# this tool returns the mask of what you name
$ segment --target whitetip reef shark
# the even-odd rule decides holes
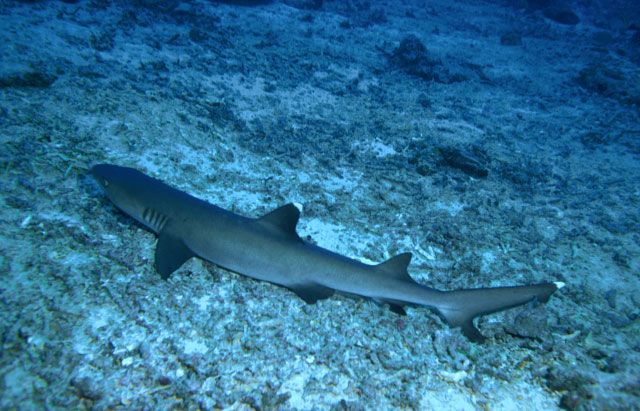
[[[427,287],[414,281],[406,271],[412,256],[408,253],[399,254],[380,264],[369,265],[303,241],[295,231],[301,212],[292,204],[284,205],[259,218],[248,218],[215,206],[169,186],[134,169],[114,165],[100,164],[93,167],[90,172],[111,201],[124,212],[158,235],[155,253],[155,270],[165,279],[192,257],[196,256],[233,272],[288,288],[306,302],[312,304],[329,297],[335,292],[369,298],[379,303],[388,303],[393,313],[404,314],[406,305],[420,305],[434,310],[452,327],[460,327],[464,335],[473,342],[481,342],[485,339],[472,322],[474,318],[525,304],[532,301],[547,302],[553,292],[565,286],[561,281],[534,285],[442,291]]]

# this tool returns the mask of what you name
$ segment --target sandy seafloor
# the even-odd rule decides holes
[[[300,410],[431,409],[640,409],[639,250],[640,161],[638,10],[613,2],[575,2],[580,24],[562,24],[545,17],[540,9],[515,6],[516,2],[450,1],[286,1],[251,8],[202,1],[2,2],[0,6],[0,302],[0,409],[296,409]],[[338,296],[308,306],[288,290],[230,273],[194,258],[164,282],[153,270],[155,236],[116,209],[86,172],[91,165],[105,162],[133,167],[207,201],[254,218],[292,200],[305,206],[297,232],[306,240],[366,262],[380,262],[400,252],[414,252],[410,275],[439,290],[562,281],[568,284],[543,305],[528,305],[478,319],[487,344],[473,344],[425,308],[410,308],[405,318],[371,302]],[[427,47],[417,56],[399,46],[411,34]]]

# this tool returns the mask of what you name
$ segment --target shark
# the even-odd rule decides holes
[[[135,169],[111,164],[97,164],[91,168],[90,173],[106,195],[118,208],[157,235],[155,254],[155,270],[165,281],[191,257],[198,257],[232,272],[287,288],[307,303],[313,304],[338,292],[350,296],[368,298],[380,304],[388,304],[391,311],[405,316],[407,306],[423,306],[435,312],[451,327],[458,327],[470,341],[481,343],[486,339],[473,323],[474,318],[533,302],[546,303],[552,294],[566,284],[559,282],[549,282],[541,284],[441,291],[416,282],[407,272],[412,256],[411,252],[399,254],[379,264],[368,264],[304,241],[296,231],[301,211],[293,204],[286,204],[258,218],[251,218],[237,214],[189,195]]]

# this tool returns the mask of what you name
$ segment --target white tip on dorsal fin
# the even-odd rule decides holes
[[[296,226],[299,220],[300,212],[298,208],[293,204],[289,203],[270,212],[259,218],[257,221],[272,230],[276,230],[288,236],[294,236],[297,240],[299,238],[296,232]]]
[[[564,288],[566,284],[563,282],[561,282],[557,281],[559,282],[554,282],[555,285],[558,290]]]

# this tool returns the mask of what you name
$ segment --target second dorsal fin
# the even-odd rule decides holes
[[[382,271],[393,277],[404,280],[414,282],[414,280],[410,277],[408,273],[407,268],[412,258],[412,253],[402,253],[390,258],[386,261],[381,263],[376,266],[376,270]]]
[[[296,227],[299,219],[300,213],[299,209],[293,204],[289,203],[274,210],[257,219],[258,222],[271,230],[274,230],[290,237],[294,237],[295,239],[300,240],[296,232]]]

